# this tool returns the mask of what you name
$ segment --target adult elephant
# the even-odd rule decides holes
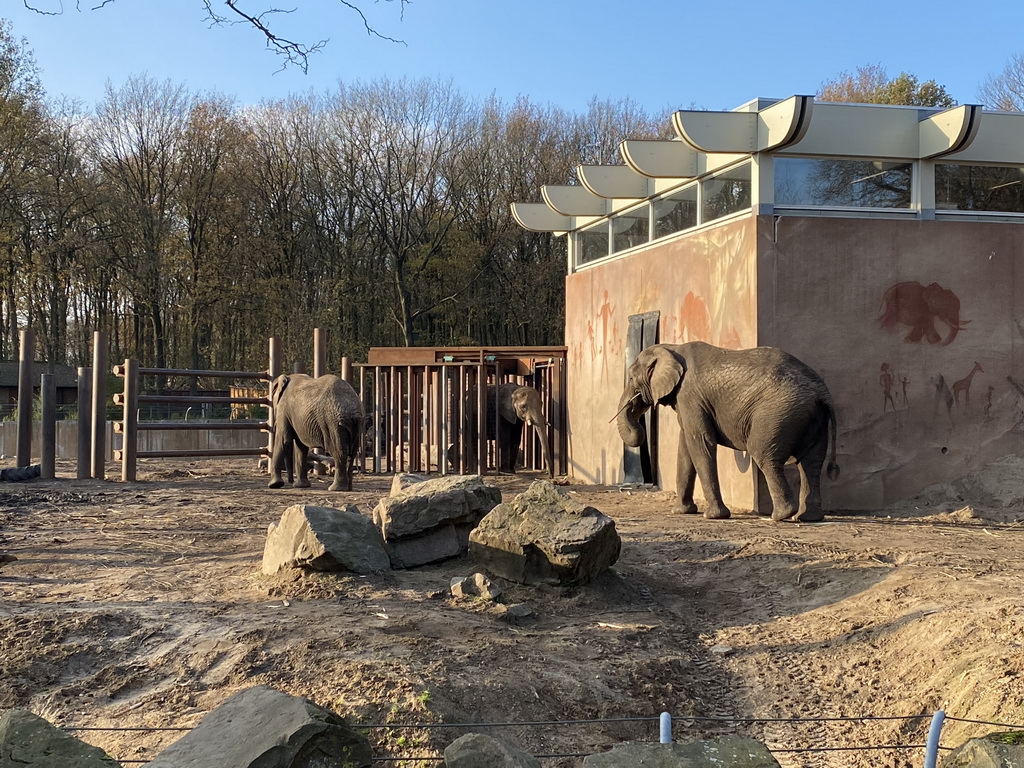
[[[693,497],[695,480],[699,475],[708,506],[705,516],[716,520],[731,516],[722,499],[717,471],[716,444],[747,452],[766,477],[773,504],[772,519],[811,522],[823,519],[820,496],[820,471],[829,450],[828,477],[836,480],[840,470],[835,461],[836,423],[831,396],[821,377],[803,362],[777,348],[765,347],[743,350],[726,350],[699,341],[678,345],[658,344],[643,350],[629,369],[617,420],[620,437],[628,446],[640,446],[645,436],[640,416],[656,404],[673,407],[681,429],[677,469],[679,501],[674,511],[697,513]],[[798,506],[782,468],[792,456],[800,466],[801,492]]]
[[[351,490],[353,465],[358,450],[365,421],[359,396],[346,381],[334,375],[326,375],[314,378],[304,374],[287,374],[275,378],[271,384],[271,399],[274,411],[274,435],[271,465],[272,475],[269,488],[278,488],[284,485],[282,471],[288,468],[291,480],[290,460],[294,453],[298,466],[297,487],[309,487],[308,472],[308,456],[310,448],[322,446],[334,459],[334,479],[329,490]]]
[[[548,447],[548,424],[544,416],[540,393],[532,387],[511,382],[495,386],[487,386],[487,439],[495,439],[495,408],[502,420],[497,441],[499,471],[510,473],[515,472],[524,425],[532,426],[540,442],[543,463],[550,477],[554,476],[553,464]],[[464,398],[466,420],[469,426],[466,436],[468,442],[470,466],[476,463],[477,433],[477,398],[475,390],[471,390]],[[459,466],[457,444],[449,449],[449,460],[455,468]]]

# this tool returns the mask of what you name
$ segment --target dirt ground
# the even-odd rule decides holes
[[[58,480],[0,485],[0,708],[24,707],[64,727],[188,728],[235,691],[260,683],[305,696],[361,725],[619,719],[612,723],[481,728],[539,755],[586,754],[629,739],[657,740],[657,714],[673,713],[677,740],[736,731],[765,741],[783,766],[920,766],[922,746],[930,714],[939,707],[955,718],[1021,724],[1024,716],[1024,507],[996,503],[977,484],[935,489],[909,503],[873,514],[836,512],[822,524],[788,524],[743,514],[725,522],[669,515],[670,495],[644,489],[569,485],[566,490],[614,519],[624,544],[615,568],[587,587],[567,591],[503,584],[505,603],[528,603],[536,617],[520,625],[509,624],[493,606],[448,596],[449,579],[475,570],[468,557],[429,567],[369,576],[295,573],[271,579],[259,571],[266,530],[290,503],[355,504],[367,515],[390,487],[391,477],[356,476],[353,494],[330,493],[321,479],[311,489],[270,491],[252,461],[144,463],[138,483],[72,480],[73,466],[58,466]],[[386,728],[368,729],[377,756],[435,757],[466,728]],[[128,765],[148,761],[182,731],[75,731]],[[996,727],[953,720],[943,730],[943,745],[953,746]],[[508,498],[528,487],[532,475],[491,478]],[[544,758],[544,766],[580,766],[579,756]],[[430,766],[438,762],[411,760],[383,765]],[[1022,472],[1007,471],[1004,483],[1019,483]]]

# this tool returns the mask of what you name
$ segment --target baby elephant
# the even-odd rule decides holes
[[[836,418],[830,393],[820,376],[800,360],[777,348],[764,347],[742,350],[721,349],[699,341],[678,345],[658,344],[643,350],[628,370],[626,386],[619,402],[618,429],[624,444],[637,447],[646,439],[640,416],[657,403],[675,409],[681,430],[677,470],[679,501],[677,509],[687,514],[698,511],[693,499],[696,476],[700,478],[708,506],[707,518],[729,518],[730,511],[723,502],[717,473],[716,444],[747,452],[765,477],[773,501],[773,520],[820,521],[823,517],[820,496],[820,473],[828,452],[827,476],[835,480],[840,472],[836,460]],[[801,492],[798,506],[782,468],[791,457],[799,463]]]
[[[354,389],[344,380],[332,374],[314,378],[304,374],[289,374],[277,377],[271,384],[271,398],[274,416],[274,435],[269,488],[278,488],[284,485],[282,472],[297,448],[298,478],[295,487],[309,487],[307,459],[310,448],[322,446],[334,459],[335,476],[329,490],[352,490],[353,463],[357,454],[365,422],[361,401]]]

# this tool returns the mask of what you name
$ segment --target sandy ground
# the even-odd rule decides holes
[[[482,729],[539,755],[593,753],[628,739],[657,739],[657,714],[673,713],[677,740],[727,732],[741,732],[767,742],[783,766],[920,766],[923,749],[887,745],[922,745],[931,713],[939,707],[955,718],[1024,724],[1024,513],[1019,507],[973,505],[964,494],[985,484],[935,489],[910,503],[874,514],[832,513],[824,524],[787,524],[745,514],[724,522],[669,515],[669,495],[640,489],[571,485],[566,490],[615,519],[624,544],[616,567],[586,587],[569,591],[503,584],[506,603],[528,603],[536,618],[518,626],[505,621],[494,606],[448,596],[449,579],[475,570],[469,557],[429,567],[369,576],[297,573],[270,578],[258,570],[267,528],[290,503],[357,504],[367,515],[390,486],[391,477],[357,476],[353,494],[333,494],[317,479],[312,489],[269,490],[251,461],[146,463],[137,483],[71,480],[72,466],[59,466],[60,480],[0,485],[0,554],[18,558],[0,565],[0,708],[23,707],[66,727],[190,728],[234,691],[260,683],[302,695],[362,725],[653,718],[589,724]],[[466,729],[370,728],[378,756],[434,756]],[[125,761],[146,762],[182,732],[93,730],[75,733]],[[951,747],[994,727],[947,720],[942,743]],[[522,475],[492,479],[509,499],[534,478]],[[544,766],[580,766],[580,757],[544,758]]]

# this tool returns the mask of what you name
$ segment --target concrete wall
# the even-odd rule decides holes
[[[757,290],[755,255],[757,219],[750,215],[633,252],[628,256],[569,275],[567,279],[566,318],[566,344],[568,348],[568,385],[570,473],[590,483],[622,483],[623,446],[614,423],[608,423],[615,413],[624,382],[626,334],[630,315],[660,310],[659,341],[666,344],[700,340],[731,348],[753,347],[757,342],[755,297]],[[720,475],[727,504],[751,509],[754,485],[749,461],[735,451],[720,449]],[[660,487],[674,489],[678,428],[673,411],[658,408],[657,470]]]
[[[775,227],[769,217],[760,225],[759,343],[782,346],[823,374],[838,407],[840,479],[836,484],[823,479],[823,498],[829,508],[871,509],[911,496],[930,484],[959,478],[1007,454],[1021,454],[1024,443],[1024,280],[1019,260],[1024,251],[1024,227],[1007,223],[781,217]],[[961,330],[953,334],[947,319],[935,318],[958,302]]]

